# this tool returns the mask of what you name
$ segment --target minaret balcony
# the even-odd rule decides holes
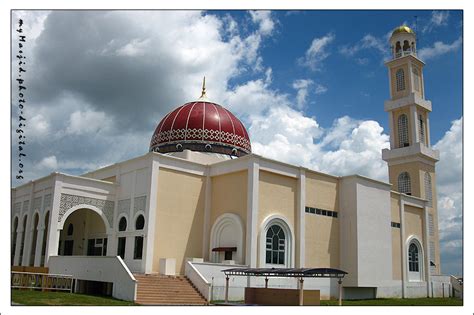
[[[387,112],[410,105],[415,104],[421,107],[430,112],[432,111],[432,107],[431,102],[421,97],[419,94],[415,93],[410,93],[410,94],[404,97],[393,100],[386,100],[384,103],[384,110],[387,111]]]
[[[435,150],[429,147],[422,143],[419,142],[412,145],[405,147],[401,148],[385,149],[382,150],[382,159],[387,162],[397,160],[403,160],[408,159],[412,160],[413,157],[418,157],[423,159],[427,159],[433,162],[439,161],[439,150]]]

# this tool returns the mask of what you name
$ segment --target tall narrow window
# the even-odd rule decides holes
[[[398,117],[398,133],[399,143],[399,147],[405,147],[409,146],[408,131],[408,120],[407,115],[403,114]]]
[[[398,69],[396,73],[396,87],[397,91],[400,91],[405,90],[405,83],[404,70],[402,69]]]
[[[416,244],[415,243],[411,243],[409,247],[409,271],[412,272],[419,272],[419,250]]]
[[[19,259],[20,257],[19,264],[19,265],[23,265],[22,263],[24,250],[25,244],[25,237],[27,229],[27,215],[25,215],[23,221],[23,229],[21,241],[20,246],[20,253]]]
[[[122,217],[119,222],[119,231],[125,231],[127,227],[127,221],[125,217]]]
[[[425,128],[424,119],[422,115],[420,113],[419,118],[419,132],[420,142],[424,144],[425,144]]]
[[[49,227],[49,210],[46,214],[44,224],[45,228],[43,232],[43,239],[41,257],[41,266],[44,266],[46,249],[47,242],[47,238]]]
[[[68,226],[67,232],[67,236],[72,236],[73,234],[74,228],[72,223],[71,222]]]
[[[430,174],[427,171],[424,176],[425,195],[425,199],[428,200],[428,206],[432,207],[432,183]]]
[[[409,174],[406,172],[402,172],[398,177],[398,190],[400,193],[404,193],[408,195],[411,195],[411,182]]]
[[[272,225],[268,230],[266,236],[266,263],[271,264],[280,264],[285,265],[285,243],[286,238],[283,230],[280,226],[276,225]]]
[[[125,255],[126,241],[126,237],[119,237],[118,240],[117,255],[124,259]]]
[[[420,78],[418,69],[415,66],[413,69],[414,88],[415,90],[419,92],[420,92]]]
[[[143,249],[143,236],[136,236],[135,238],[134,255],[134,259],[142,259]]]

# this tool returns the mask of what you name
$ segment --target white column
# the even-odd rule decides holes
[[[39,220],[38,225],[39,225],[37,233],[37,240],[35,250],[35,256],[34,265],[35,267],[39,267],[41,265],[42,247],[44,236],[44,232],[45,228],[43,223],[40,221]]]
[[[210,261],[209,253],[210,233],[211,226],[210,225],[211,204],[212,196],[212,180],[210,176],[210,170],[209,165],[206,170],[205,194],[204,207],[203,231],[202,258],[206,261]]]
[[[53,179],[53,190],[52,195],[50,216],[49,220],[50,220],[48,235],[46,250],[45,255],[45,266],[48,266],[49,260],[49,256],[56,256],[58,253],[58,249],[60,234],[59,224],[58,220],[59,216],[60,204],[62,185],[62,174],[56,173]]]
[[[305,195],[306,188],[305,170],[300,168],[300,172],[298,178],[298,187],[297,210],[297,231],[298,239],[296,243],[298,247],[299,254],[298,261],[298,267],[303,268],[305,265],[305,204],[306,206]]]
[[[431,147],[430,138],[430,128],[429,117],[429,113],[427,112],[425,116],[426,116],[425,120],[426,136],[426,145],[427,147]]]
[[[150,182],[148,194],[148,200],[147,204],[148,210],[148,220],[146,233],[146,237],[144,240],[144,262],[145,264],[144,269],[146,274],[152,273],[153,269],[154,252],[155,238],[156,214],[158,189],[159,167],[159,162],[158,158],[151,154],[151,163]]]
[[[400,245],[401,253],[402,287],[402,298],[405,298],[406,292],[407,270],[406,257],[406,250],[405,241],[406,243],[405,234],[405,224],[404,209],[405,203],[401,194],[400,195]]]
[[[411,140],[412,140],[411,144],[413,145],[416,143],[420,142],[419,136],[419,132],[417,132],[418,128],[418,117],[415,104],[410,107],[410,116],[412,124],[410,125],[412,126],[411,131]]]
[[[19,218],[19,221],[17,229],[17,235],[14,260],[13,266],[19,266],[20,260],[19,261],[20,256],[21,242],[23,234],[23,229],[22,220],[23,222],[21,215]]]
[[[425,265],[424,263],[425,275],[425,280],[427,284],[427,297],[430,297],[430,291],[431,293],[430,285],[431,287],[430,265],[430,257],[429,238],[428,213],[428,209],[425,205],[424,210],[424,217],[423,232],[424,246],[423,244],[424,250],[424,257]]]
[[[246,253],[245,262],[250,267],[257,267],[257,240],[258,236],[257,223],[258,215],[259,193],[259,161],[255,158],[250,158],[248,167],[247,198],[247,217],[246,240]]]
[[[30,200],[29,205],[27,223],[27,227],[25,233],[26,233],[24,251],[22,261],[22,266],[28,266],[30,261],[34,229],[34,222],[33,218],[34,212],[33,205],[34,207],[34,183],[35,182],[31,181],[31,189],[29,199]]]

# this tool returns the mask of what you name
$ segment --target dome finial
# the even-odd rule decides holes
[[[205,75],[203,78],[202,90],[202,94],[201,97],[205,97],[206,96],[206,92],[205,81],[206,83],[205,79]]]
[[[201,97],[197,100],[204,101],[208,101],[208,99],[206,93],[206,80],[204,75],[203,80],[202,88],[202,92]]]

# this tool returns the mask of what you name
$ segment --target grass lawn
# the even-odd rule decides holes
[[[136,305],[135,303],[126,301],[119,300],[112,298],[71,293],[59,292],[46,292],[30,290],[18,290],[14,289],[11,290],[12,296],[12,301],[23,305],[40,306],[58,306],[56,305],[69,306],[127,306]]]

